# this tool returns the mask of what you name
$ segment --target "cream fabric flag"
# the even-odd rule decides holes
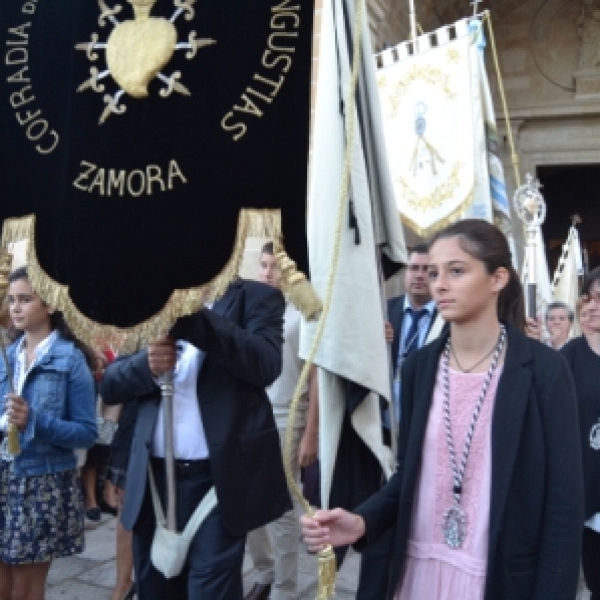
[[[543,318],[547,305],[552,302],[552,289],[542,233],[541,227],[537,227],[534,251],[535,281],[537,288],[537,304],[536,311],[538,318]],[[521,278],[524,290],[526,290],[529,280],[529,272],[527,256],[524,261]]]
[[[403,43],[380,54],[379,59],[382,65],[377,74],[384,124],[385,139],[398,210],[404,223],[421,236],[427,236],[435,230],[461,217],[472,204],[479,185],[489,199],[489,183],[479,79],[477,35],[469,32],[468,20],[464,19],[447,28],[419,37],[417,41],[418,54],[409,55],[410,44]],[[491,221],[491,205],[478,199],[485,212],[476,211],[478,217]],[[457,38],[450,40],[451,29]]]
[[[326,0],[322,7],[318,77],[313,136],[308,218],[308,240],[311,281],[321,298],[325,297],[330,275],[338,215],[338,202],[346,148],[349,141],[346,136],[347,119],[355,119],[350,166],[350,190],[345,212],[343,222],[341,247],[333,287],[331,306],[321,342],[313,362],[319,367],[321,496],[324,507],[329,503],[346,405],[346,392],[349,382],[367,390],[366,396],[352,412],[351,425],[388,476],[394,459],[381,439],[380,396],[389,401],[391,395],[389,353],[383,334],[385,318],[378,266],[379,249],[395,264],[407,261],[402,229],[396,214],[381,132],[374,66],[365,7],[362,31],[362,57],[355,113],[349,115],[348,98],[356,8],[353,0]],[[304,322],[301,332],[300,356],[306,359],[312,346],[316,327],[315,322]],[[349,222],[356,222],[356,229],[348,227]],[[386,232],[386,241],[382,242],[382,232]]]
[[[563,246],[562,254],[554,274],[552,286],[553,299],[556,301],[562,301],[575,310],[579,294],[579,277],[583,275],[583,264],[581,247],[578,232],[576,227],[572,226],[569,232],[568,238],[566,242]],[[574,328],[577,332],[577,322]]]

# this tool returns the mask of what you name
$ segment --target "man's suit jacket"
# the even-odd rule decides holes
[[[524,335],[512,327],[507,327],[507,353],[496,396],[491,432],[492,466],[491,499],[485,600],[563,600],[574,597],[579,573],[583,511],[583,481],[575,391],[568,365],[560,354]],[[391,600],[404,569],[411,522],[412,507],[420,474],[422,449],[439,361],[448,337],[447,330],[440,338],[408,357],[404,363],[402,375],[402,419],[399,436],[398,469],[385,487],[354,511],[365,519],[366,535],[357,544],[358,549],[368,544],[389,527],[395,527],[386,598]]]
[[[404,313],[405,294],[392,298],[388,300],[388,319],[394,331],[394,336],[391,349],[392,355],[392,368],[395,370],[397,364],[400,342],[402,335],[402,325]],[[437,309],[434,309],[424,338],[424,346],[430,333],[438,315]]]
[[[187,341],[206,353],[199,375],[197,388],[201,415],[207,441],[212,474],[225,527],[232,535],[240,535],[274,520],[292,507],[283,470],[279,438],[270,404],[264,389],[280,375],[284,298],[278,290],[257,282],[239,280],[230,286],[227,292],[211,309],[203,309],[193,315],[179,319],[171,332],[172,338]],[[149,369],[147,350],[117,361],[107,368],[101,386],[102,399],[109,404],[139,400],[139,407],[127,472],[125,501],[122,518],[125,527],[130,530],[137,521],[147,485],[147,471],[154,427],[158,416],[161,393]]]

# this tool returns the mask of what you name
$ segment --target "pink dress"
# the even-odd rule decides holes
[[[394,596],[394,600],[482,600],[484,595],[488,545],[491,474],[491,422],[497,386],[502,369],[498,367],[493,376],[476,425],[463,482],[462,508],[467,514],[467,534],[462,549],[453,549],[445,544],[442,526],[444,514],[453,504],[452,476],[443,415],[443,378],[440,360],[423,446],[422,466],[414,500],[412,520],[408,543],[405,574]],[[449,369],[450,398],[450,415],[457,463],[460,464],[467,432],[474,409],[487,373],[463,373]]]

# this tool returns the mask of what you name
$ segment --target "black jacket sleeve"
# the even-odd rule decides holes
[[[147,351],[145,350],[132,355],[120,358],[107,367],[100,384],[100,394],[104,402],[109,405],[122,404],[136,400],[158,399],[160,395],[160,390],[154,379],[149,367]]]
[[[203,309],[190,316],[179,319],[172,330],[170,335],[176,339],[185,340],[207,353],[210,357],[220,359],[224,367],[236,378],[262,388],[267,387],[280,375],[282,367],[283,317],[285,302],[280,291],[266,285],[253,282],[244,282],[241,289],[227,315],[223,316],[209,309]]]

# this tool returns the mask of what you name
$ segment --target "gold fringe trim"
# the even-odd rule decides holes
[[[399,217],[404,224],[409,227],[419,236],[423,238],[428,238],[438,231],[460,219],[461,214],[472,201],[474,196],[474,188],[473,188],[462,203],[453,211],[449,215],[438,221],[428,227],[422,227],[403,213],[399,213]]]
[[[27,239],[27,266],[31,285],[44,301],[62,312],[66,321],[76,337],[92,347],[107,345],[122,353],[131,353],[167,333],[178,318],[195,313],[208,302],[213,302],[224,294],[231,282],[238,278],[247,238],[252,237],[271,238],[280,248],[282,235],[280,210],[254,209],[242,209],[239,215],[237,232],[231,256],[221,272],[209,282],[196,287],[175,290],[161,310],[150,318],[134,327],[122,328],[95,322],[84,315],[71,300],[68,287],[52,279],[39,264],[35,248],[35,215],[4,220],[2,238],[2,257],[8,255],[10,244]],[[4,297],[7,288],[0,291]]]

